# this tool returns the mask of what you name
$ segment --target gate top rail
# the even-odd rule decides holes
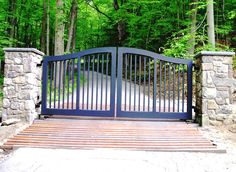
[[[133,54],[148,56],[154,58],[154,59],[158,59],[163,61],[170,62],[178,64],[185,64],[187,65],[192,63],[192,60],[190,59],[185,59],[175,58],[164,56],[160,54],[155,53],[147,50],[145,50],[134,48],[118,47],[118,50],[124,53],[130,54],[134,53]]]
[[[103,47],[99,48],[94,48],[86,50],[85,50],[78,52],[70,54],[61,55],[53,56],[48,56],[44,57],[44,61],[46,62],[53,61],[60,61],[67,60],[71,59],[80,58],[85,55],[91,54],[106,53],[115,53],[116,47]]]

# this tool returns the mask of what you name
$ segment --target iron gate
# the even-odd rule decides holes
[[[43,62],[42,105],[42,114],[55,115],[101,116],[102,117],[118,117],[141,118],[161,118],[188,119],[192,119],[192,60],[170,58],[149,51],[132,48],[122,48],[106,47],[104,48],[98,48],[82,51],[77,53],[60,56],[55,56],[45,57]],[[115,64],[118,60],[118,65]]]

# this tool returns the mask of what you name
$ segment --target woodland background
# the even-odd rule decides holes
[[[193,55],[202,50],[228,50],[235,51],[236,45],[236,0],[178,0],[174,1],[166,0],[0,0],[0,58],[3,63],[4,57],[3,47],[31,47],[39,49],[47,55],[59,55],[96,47],[113,46],[121,46],[141,48],[174,57],[183,58],[193,58]],[[3,71],[1,74],[0,80],[1,84],[3,80]]]

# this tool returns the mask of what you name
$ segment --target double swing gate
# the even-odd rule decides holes
[[[166,57],[149,51],[132,48],[125,48],[105,47],[103,48],[97,48],[66,55],[45,57],[43,61],[42,102],[42,114],[53,115],[93,116],[106,117],[150,118],[192,119],[192,60],[180,59]]]

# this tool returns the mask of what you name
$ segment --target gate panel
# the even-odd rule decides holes
[[[117,117],[151,118],[163,118],[186,119],[191,119],[192,115],[192,61],[190,60],[170,58],[151,52],[143,50],[131,48],[118,48],[118,62],[117,105]]]
[[[116,48],[106,47],[108,48],[97,48],[67,55],[59,56],[45,57],[43,64],[43,74],[42,109],[42,114],[74,115],[83,116],[105,116],[110,117],[114,116],[115,110],[115,86],[116,78],[115,80],[116,60]]]

